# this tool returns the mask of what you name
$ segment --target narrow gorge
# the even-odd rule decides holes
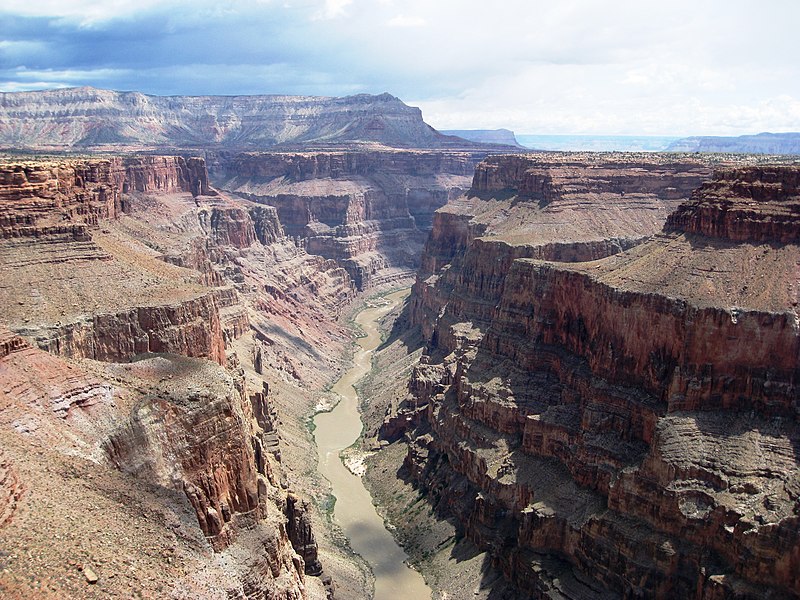
[[[800,595],[800,488],[798,410],[800,366],[800,163],[792,158],[664,153],[516,153],[439,134],[400,101],[388,95],[325,99],[194,100],[198,110],[217,119],[213,144],[177,101],[79,88],[35,97],[6,95],[0,140],[53,155],[6,154],[0,162],[0,592],[7,598],[234,598],[238,599],[463,598],[791,598]],[[114,128],[156,118],[172,124],[134,138]],[[105,124],[85,129],[93,109]],[[139,107],[124,119],[113,118],[128,105]],[[298,109],[293,127],[278,117]],[[31,130],[30,119],[56,125]]]

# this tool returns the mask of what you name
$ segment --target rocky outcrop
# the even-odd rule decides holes
[[[320,575],[322,571],[322,566],[318,558],[318,548],[315,536],[312,529],[309,513],[308,503],[290,492],[286,500],[287,531],[289,538],[295,550],[303,559],[305,563],[305,572],[310,575]]]
[[[424,236],[422,232],[430,226],[433,212],[466,189],[475,164],[486,153],[468,152],[373,150],[369,151],[282,153],[248,153],[232,156],[219,156],[214,159],[214,180],[220,188],[258,203],[274,207],[283,229],[287,235],[297,239],[307,251],[336,261],[345,268],[358,287],[363,289],[408,276],[417,263]]]
[[[119,585],[142,587],[142,582],[111,565],[122,548],[128,561],[140,563],[155,548],[161,568],[147,568],[147,588],[192,591],[204,595],[244,593],[252,597],[306,598],[304,560],[295,553],[279,511],[281,492],[276,478],[274,458],[257,465],[254,455],[260,432],[245,396],[241,376],[209,361],[163,354],[124,364],[69,361],[35,349],[18,337],[4,333],[2,347],[11,351],[0,358],[0,426],[3,431],[4,451],[0,461],[0,537],[11,558],[11,572],[26,572],[18,544],[35,544],[37,560],[44,560],[54,577],[49,589],[59,596],[86,595],[72,583],[62,554],[80,553],[88,529],[106,523],[91,546],[104,591],[118,589],[114,577],[124,579]],[[204,570],[215,570],[207,555],[192,549],[198,543],[186,518],[191,518],[226,565],[224,573],[208,573],[209,583],[192,579]],[[43,519],[51,537],[43,547],[36,539],[37,523]],[[170,567],[175,554],[198,572],[189,574]],[[110,502],[98,511],[105,494],[129,494],[127,502]],[[114,481],[112,491],[105,491],[106,479],[114,476],[109,464],[127,475]],[[24,485],[13,463],[24,464]],[[106,541],[113,541],[111,554],[103,554]],[[73,473],[68,494],[62,487]],[[59,507],[56,514],[46,512],[51,505]],[[75,469],[89,469],[79,478]],[[43,460],[43,447],[50,453]]]
[[[259,475],[265,477],[271,486],[277,485],[268,466],[262,463],[262,472],[258,472],[251,439],[249,403],[244,400],[242,382],[237,382],[226,373],[213,370],[206,363],[174,356],[133,363],[125,370],[141,380],[182,377],[172,386],[158,386],[153,398],[137,404],[127,423],[112,433],[104,445],[109,460],[118,468],[144,479],[182,490],[195,510],[201,529],[218,550],[231,544],[238,520],[249,519],[254,522],[266,515],[266,499],[259,496]],[[188,383],[202,383],[203,388],[192,388]]]
[[[0,451],[0,527],[7,525],[12,519],[25,489],[21,482],[12,462],[5,457],[2,451]]]
[[[210,187],[204,159],[196,157],[185,158],[180,156],[143,156],[123,160],[125,175],[122,192],[127,193],[137,192],[146,193],[172,193],[185,192],[190,193],[194,196],[213,196],[217,193]]]
[[[514,222],[511,211],[489,221],[466,200],[437,214],[437,227],[455,226],[453,232],[434,231],[429,241],[428,273],[421,273],[414,290],[415,318],[431,341],[411,380],[412,396],[384,428],[393,439],[406,423],[409,448],[404,469],[441,514],[456,519],[462,532],[491,555],[494,564],[529,597],[782,597],[798,593],[800,467],[796,456],[800,350],[795,282],[800,246],[783,233],[793,225],[792,209],[795,169],[756,168],[721,172],[672,215],[664,233],[617,252],[559,255],[531,234],[563,200],[565,185],[587,180],[581,173],[549,178],[518,159],[492,159],[476,173],[476,186],[493,204],[510,190],[545,205]],[[726,222],[726,211],[749,197],[749,218],[730,218],[728,227],[705,225]],[[640,187],[660,199],[675,192],[660,192],[651,173]],[[573,201],[589,201],[600,183],[589,180],[586,197],[572,187]],[[576,221],[575,248],[593,245]],[[635,182],[624,173],[604,180]],[[449,238],[457,249],[448,255]]]
[[[621,154],[600,154],[526,155],[489,157],[476,168],[471,191],[475,195],[500,192],[513,193],[519,197],[546,205],[556,200],[577,196],[589,198],[596,194],[651,196],[663,200],[684,200],[708,174],[710,168],[700,159],[674,158],[667,155]]]
[[[800,177],[796,168],[776,166],[770,167],[731,169],[717,172],[713,181],[704,185],[693,194],[690,202],[682,206],[668,218],[666,230],[698,234],[705,236],[735,241],[795,243],[800,237],[800,223],[797,218],[800,208]]]
[[[0,238],[39,236],[71,232],[77,237],[88,238],[86,225],[96,226],[99,219],[116,219],[125,209],[125,194],[136,192],[145,193],[169,193],[186,192],[194,195],[211,194],[203,160],[198,158],[166,157],[147,157],[24,162],[0,164],[0,198],[2,202],[0,213]]]
[[[89,358],[105,361],[123,361],[142,353],[165,352],[207,358],[221,364],[225,364],[225,346],[217,307],[211,293],[173,305],[157,306],[142,306],[115,314],[99,314],[77,321],[33,330],[23,329],[19,332],[33,339],[40,348],[57,355],[73,358]]]
[[[372,95],[362,94],[343,98],[288,96],[182,96],[160,97],[134,92],[119,92],[83,87],[59,90],[0,94],[0,145],[7,148],[64,149],[130,149],[182,147],[203,148],[268,148],[279,144],[372,142],[401,147],[438,147],[448,145],[469,145],[466,141],[441,135],[423,121],[420,110],[406,105],[390,94]]]
[[[635,155],[533,154],[489,157],[476,168],[472,186],[467,194],[439,210],[435,216],[434,227],[426,244],[411,303],[412,323],[422,326],[425,337],[430,338],[441,308],[452,300],[461,304],[456,312],[486,323],[502,291],[505,278],[512,261],[522,258],[567,262],[596,260],[633,247],[660,230],[670,211],[689,198],[693,189],[710,176],[711,167],[693,158],[679,162],[656,155]]]

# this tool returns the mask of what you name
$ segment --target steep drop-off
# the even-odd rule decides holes
[[[421,325],[427,338],[432,335],[432,327],[444,305],[471,320],[488,321],[502,292],[504,278],[512,261],[521,257],[568,262],[598,259],[632,247],[660,230],[666,218],[712,172],[708,162],[696,159],[654,155],[543,154],[539,155],[489,157],[477,167],[472,186],[468,193],[438,211],[421,262],[411,308],[414,322]],[[451,295],[459,297],[451,300],[462,303],[459,309],[449,305]]]
[[[312,408],[303,402],[282,412],[284,389],[318,389],[334,376],[346,337],[335,319],[355,294],[348,274],[331,261],[309,255],[285,237],[274,208],[229,199],[209,188],[203,160],[168,157],[123,158],[6,162],[0,168],[2,239],[0,243],[0,295],[4,304],[0,383],[0,464],[3,567],[0,588],[8,596],[96,597],[137,592],[149,596],[324,598],[334,594],[330,574],[321,576],[314,508],[292,490],[304,482],[291,474],[303,450],[285,452],[279,420],[301,420]],[[345,592],[364,583],[341,552],[323,531],[332,570]]]
[[[457,531],[485,551],[522,597],[604,598],[609,597],[785,597],[800,593],[798,394],[800,351],[797,307],[800,248],[795,234],[798,167],[743,168],[724,171],[689,195],[709,174],[703,162],[638,157],[637,162],[603,159],[581,166],[564,161],[498,157],[479,165],[470,195],[438,211],[410,306],[412,319],[429,341],[398,412],[388,415],[381,432],[388,441],[403,439],[409,446],[401,472]],[[663,234],[652,236],[675,207]]]
[[[307,252],[337,261],[349,274],[360,290],[413,278],[434,211],[464,192],[469,186],[475,166],[487,152],[399,151],[386,149],[368,151],[280,153],[252,153],[213,157],[212,177],[218,187],[232,194],[274,207],[287,234],[297,240]]]

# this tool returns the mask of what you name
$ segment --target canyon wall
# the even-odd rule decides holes
[[[210,188],[203,161],[173,156],[5,162],[0,168],[1,222],[0,259],[3,334],[0,338],[0,425],[4,449],[0,462],[0,540],[10,552],[0,589],[13,596],[45,590],[59,597],[93,597],[136,590],[147,596],[220,595],[242,597],[331,598],[334,586],[317,556],[314,510],[287,482],[274,401],[262,377],[245,367],[257,351],[266,377],[326,378],[332,369],[311,344],[295,349],[298,331],[315,310],[317,323],[307,325],[309,339],[338,348],[342,336],[332,321],[355,293],[351,280],[335,263],[306,253],[285,235],[275,208],[230,199]],[[310,374],[309,354],[316,355],[319,374]],[[72,473],[81,473],[82,484],[75,490]]]
[[[147,193],[173,193],[186,192],[196,195],[211,195],[205,166],[200,158],[154,156],[150,157],[62,160],[51,162],[34,161],[0,163],[0,197],[4,205],[0,219],[0,234],[3,238],[33,236],[54,233],[71,233],[85,236],[85,225],[97,225],[99,219],[113,219],[124,211],[124,194],[136,192]]]
[[[426,231],[430,228],[434,211],[462,193],[468,186],[475,166],[487,152],[421,151],[401,151],[385,149],[372,151],[251,153],[212,156],[212,179],[219,188],[243,198],[274,207],[286,234],[296,239],[307,252],[337,261],[349,274],[360,290],[410,278],[417,266]]]
[[[434,227],[425,247],[411,305],[412,323],[421,325],[427,338],[433,334],[432,325],[454,291],[458,302],[471,304],[469,317],[486,322],[502,292],[505,276],[511,263],[520,258],[573,262],[595,260],[632,247],[660,230],[666,218],[712,172],[709,162],[689,158],[677,162],[673,157],[654,155],[531,154],[489,157],[476,168],[472,186],[467,194],[439,210],[434,217]]]
[[[800,374],[797,271],[800,248],[795,235],[798,167],[753,167],[722,170],[712,181],[703,161],[639,157],[633,162],[614,158],[580,166],[570,160],[492,157],[477,169],[471,193],[437,212],[410,305],[411,317],[429,341],[398,413],[387,416],[382,433],[388,441],[404,439],[408,449],[403,471],[440,515],[491,556],[492,564],[527,597],[785,597],[800,593],[798,426],[798,385]]]

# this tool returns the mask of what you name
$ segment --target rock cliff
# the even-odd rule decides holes
[[[421,325],[429,338],[440,309],[457,286],[461,303],[470,303],[470,318],[488,319],[502,291],[505,276],[512,261],[521,257],[568,262],[598,259],[632,247],[660,230],[666,218],[711,172],[710,164],[704,161],[652,155],[541,154],[489,157],[476,168],[471,189],[467,194],[439,210],[423,254],[411,307],[413,323]],[[464,271],[474,274],[475,283],[465,280]],[[444,268],[452,263],[458,268]]]
[[[338,262],[349,273],[359,290],[410,277],[417,264],[426,231],[430,226],[434,211],[462,193],[469,185],[475,164],[485,156],[484,152],[407,151],[373,150],[369,151],[282,153],[248,153],[227,157],[215,157],[212,177],[219,188],[231,193],[275,208],[286,234],[299,240],[306,251]]]
[[[762,167],[745,169],[731,169],[718,172],[713,182],[707,183],[692,196],[692,202],[682,206],[667,221],[667,229],[735,241],[794,243],[800,236],[796,216],[800,209],[800,182],[796,170],[784,167]]]
[[[76,237],[87,237],[84,225],[97,225],[99,219],[114,219],[125,210],[124,199],[127,193],[190,193],[196,196],[211,194],[203,160],[195,158],[153,156],[149,157],[71,160],[16,162],[0,163],[0,197],[4,205],[0,217],[0,234],[2,238],[33,236],[55,233],[71,233]]]
[[[418,108],[410,107],[389,94],[373,95],[362,94],[343,98],[290,96],[185,96],[160,97],[134,92],[121,92],[83,87],[48,91],[0,93],[0,147],[8,149],[36,149],[43,150],[98,149],[129,150],[176,148],[215,148],[262,149],[282,144],[337,144],[357,142],[374,142],[397,147],[439,147],[451,145],[468,148],[469,142],[440,134],[425,123]]]
[[[798,167],[771,167],[724,170],[709,182],[709,167],[701,162],[671,163],[660,158],[579,166],[559,158],[545,165],[534,159],[496,157],[479,166],[470,196],[438,211],[412,298],[411,314],[429,341],[399,413],[387,417],[383,433],[392,441],[404,432],[408,448],[403,471],[444,518],[455,519],[459,532],[490,553],[493,565],[527,597],[786,597],[800,593],[798,426],[798,380],[800,364],[797,305],[798,237],[792,236]],[[663,234],[658,229],[672,210]]]
[[[45,593],[58,597],[99,597],[107,593],[159,596],[322,598],[334,594],[329,578],[306,577],[322,573],[310,504],[291,490],[281,456],[277,414],[263,379],[245,370],[236,351],[260,353],[265,377],[326,378],[326,359],[316,356],[319,374],[309,374],[311,344],[295,350],[298,328],[309,319],[308,298],[318,296],[317,323],[309,327],[309,339],[339,348],[338,334],[323,307],[332,315],[353,296],[353,287],[346,273],[330,261],[307,254],[286,237],[273,208],[230,199],[210,188],[203,161],[170,156],[4,162],[0,179],[2,238],[0,242],[0,293],[4,306],[0,339],[0,543],[6,551],[0,589],[11,596]],[[260,341],[252,334],[252,327],[265,337]]]

